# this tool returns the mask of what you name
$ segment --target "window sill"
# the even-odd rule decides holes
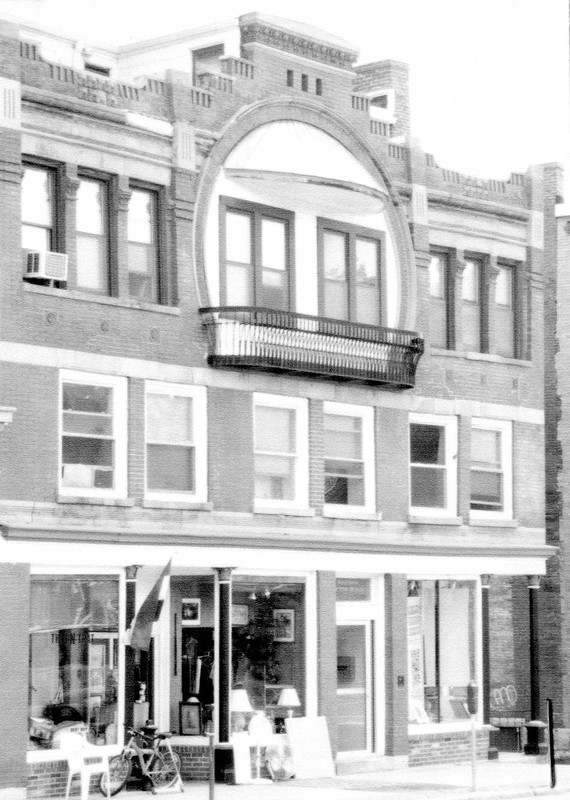
[[[213,510],[213,505],[211,502],[199,501],[185,501],[163,500],[147,498],[142,501],[141,506],[145,508],[180,510],[211,511]]]
[[[496,354],[484,353],[473,351],[451,350],[435,347],[429,347],[429,354],[437,357],[460,358],[464,358],[470,360],[476,360],[489,362],[493,363],[514,365],[529,368],[533,366],[532,361],[525,359],[510,358],[501,356]]]
[[[500,520],[502,519],[470,517],[469,520],[469,525],[476,527],[486,527],[509,528],[514,528],[519,527],[518,521],[511,518]]]
[[[24,291],[32,293],[41,294],[81,301],[126,308],[136,309],[140,310],[172,315],[179,315],[181,310],[177,307],[135,301],[124,298],[111,297],[92,293],[68,289],[61,289],[45,286],[38,286],[29,282],[23,281]]]
[[[280,515],[288,516],[307,517],[314,517],[315,513],[314,509],[304,508],[293,508],[274,506],[265,507],[254,504],[254,513],[257,514]]]
[[[59,504],[71,504],[94,505],[116,507],[134,507],[134,499],[130,498],[97,497],[74,495],[64,495],[58,494],[56,499]]]
[[[459,526],[463,524],[463,517],[444,517],[417,515],[410,514],[408,518],[409,524],[420,524],[454,526]]]
[[[369,521],[380,521],[382,517],[381,513],[362,510],[357,507],[345,506],[323,505],[322,516],[328,518],[351,519]]]

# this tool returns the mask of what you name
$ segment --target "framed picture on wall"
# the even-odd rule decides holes
[[[278,642],[294,642],[295,636],[294,610],[290,609],[273,609],[274,627],[274,640]]]
[[[201,623],[201,603],[200,599],[188,598],[183,598],[181,602],[182,603],[181,614],[181,622],[183,626],[199,626]]]
[[[197,701],[186,703],[182,701],[179,705],[179,717],[180,735],[201,735],[202,731],[201,708],[201,704]]]
[[[249,620],[249,610],[247,605],[232,605],[232,625],[241,626],[246,625]]]

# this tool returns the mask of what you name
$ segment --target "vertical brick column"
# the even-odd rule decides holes
[[[324,428],[323,401],[311,399],[309,403],[309,506],[321,515],[324,502]]]
[[[111,205],[112,212],[110,233],[111,247],[111,255],[110,294],[116,297],[129,298],[128,247],[128,207],[131,194],[128,178],[124,176],[118,176],[113,183],[111,191],[112,196]]]
[[[458,447],[457,470],[457,497],[458,505],[457,512],[458,516],[462,518],[465,524],[469,523],[470,509],[471,485],[470,467],[471,465],[469,457],[471,438],[471,417],[461,416],[458,420]]]
[[[452,283],[454,290],[454,294],[450,301],[450,306],[453,310],[454,332],[454,339],[455,349],[459,351],[464,350],[463,338],[462,298],[463,277],[466,265],[464,259],[464,252],[461,250],[455,250],[455,258],[451,257],[450,260],[449,268],[452,273]]]
[[[29,564],[0,564],[0,594],[3,606],[4,622],[0,631],[0,707],[2,711],[2,724],[0,728],[0,796],[10,800],[25,800],[27,775],[26,752],[28,748],[28,702],[29,680],[28,672],[29,650],[29,599],[30,591]]]
[[[216,509],[237,512],[248,512],[252,511],[254,488],[253,465],[253,410],[251,392],[212,388],[208,388],[209,473],[210,477],[209,496]]]
[[[68,255],[68,278],[67,283],[69,288],[75,288],[77,281],[77,258],[76,235],[76,216],[77,194],[79,183],[77,164],[65,164],[59,171],[58,177],[61,183],[61,191],[59,195],[59,218],[61,223],[57,233],[57,240],[56,244],[60,250]]]
[[[145,484],[146,480],[145,473],[145,450],[146,446],[145,437],[145,381],[130,378],[128,386],[128,399],[130,411],[128,425],[128,496],[132,498],[143,499],[145,495]]]
[[[407,577],[401,574],[385,575],[385,728],[386,756],[399,756],[408,754],[408,690],[407,597]]]
[[[317,615],[318,636],[317,640],[318,658],[318,673],[317,677],[318,695],[318,714],[326,717],[333,754],[336,754],[338,748],[337,733],[337,665],[336,610],[336,576],[334,572],[317,572]]]

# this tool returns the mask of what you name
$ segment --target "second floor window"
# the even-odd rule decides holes
[[[238,201],[222,201],[221,212],[221,295],[223,304],[234,306],[250,306],[265,307],[280,310],[289,310],[291,305],[293,237],[293,215],[288,212]]]
[[[307,404],[305,400],[271,395],[260,394],[254,396],[254,447],[255,497],[256,505],[262,508],[267,506],[306,507],[308,500],[307,448],[308,436]]]
[[[22,246],[25,250],[40,251],[50,251],[55,248],[56,230],[56,177],[54,169],[32,165],[25,165],[22,181]]]
[[[367,511],[374,511],[374,484],[373,409],[369,408],[326,402],[324,406],[324,445],[325,505],[352,507]]]
[[[81,177],[79,183],[76,208],[76,239],[77,257],[76,261],[77,285],[81,289],[105,294],[109,294],[109,221],[108,188],[106,182],[96,179]]]
[[[471,515],[475,518],[491,518],[508,519],[512,517],[512,423],[508,421],[497,421],[474,418],[472,422],[471,437],[471,492],[470,501]]]
[[[410,418],[410,502],[413,513],[429,515],[454,516],[457,510],[457,419],[453,417],[413,414]]]
[[[150,302],[158,302],[159,297],[158,264],[159,249],[158,244],[158,226],[157,221],[158,199],[156,192],[144,189],[134,188],[131,193],[128,209],[128,278],[129,296],[134,299]]]
[[[381,324],[382,316],[381,289],[382,240],[378,232],[326,220],[319,220],[319,253],[321,284],[321,312],[323,316],[360,323],[375,325]]]
[[[124,496],[126,492],[126,440],[127,418],[126,379],[79,373],[62,373],[61,394],[61,473],[60,490],[62,494],[93,496]]]
[[[181,385],[148,382],[147,386],[146,403],[146,487],[147,495],[161,499],[171,499],[206,501],[207,491],[206,436],[206,391],[204,387],[188,387]]]

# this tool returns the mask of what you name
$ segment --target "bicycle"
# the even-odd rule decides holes
[[[180,775],[180,756],[172,750],[169,740],[170,733],[147,734],[128,727],[127,732],[129,738],[120,754],[109,759],[109,775],[110,779],[109,792],[112,797],[124,788],[132,773],[137,772],[150,783],[152,792],[156,794],[158,789],[165,789],[174,786],[176,782],[180,782],[180,791],[183,791]],[[107,797],[107,773],[102,773],[99,788],[102,794]]]

